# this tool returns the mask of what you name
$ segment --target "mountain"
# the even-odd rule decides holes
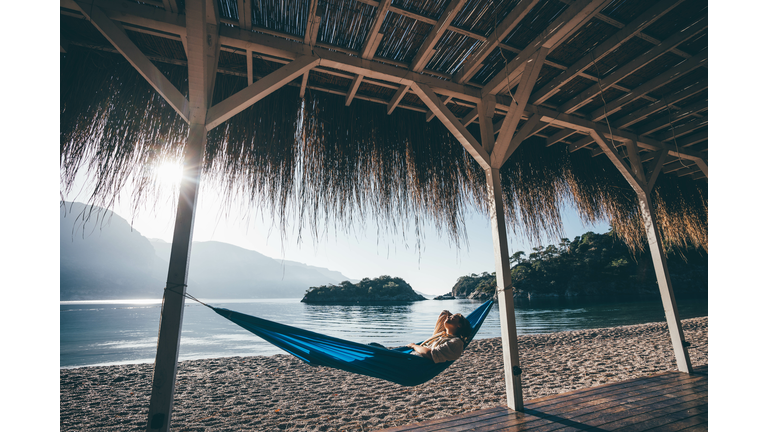
[[[161,298],[168,268],[170,244],[162,240],[148,239],[132,228],[126,220],[111,211],[78,203],[62,203],[60,211],[60,300]],[[192,242],[187,291],[199,298],[301,298],[309,287],[326,284],[336,284],[349,279],[339,272],[291,261],[273,259],[256,252],[225,243],[212,242]]]

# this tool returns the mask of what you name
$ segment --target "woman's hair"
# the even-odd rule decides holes
[[[472,331],[472,328],[469,320],[460,314],[456,314],[460,316],[458,330],[458,336],[466,343],[470,336]]]

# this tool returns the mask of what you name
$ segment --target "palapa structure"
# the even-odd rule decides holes
[[[153,185],[152,167],[164,160],[183,158],[185,175],[181,185],[168,280],[164,297],[147,430],[169,430],[195,202],[200,179],[221,183],[230,196],[272,213],[277,219],[298,218],[314,233],[328,224],[345,227],[370,215],[387,229],[430,222],[459,242],[463,235],[463,213],[470,205],[489,215],[493,227],[508,406],[522,411],[522,372],[519,364],[507,245],[507,228],[532,236],[559,233],[561,206],[572,205],[586,221],[607,220],[629,246],[651,250],[678,368],[690,374],[692,370],[664,258],[667,247],[707,246],[707,2],[702,0],[379,0],[61,0],[61,176],[66,189],[80,169],[87,169],[98,185],[91,202],[108,205],[120,190],[130,186],[138,203],[147,196]]]

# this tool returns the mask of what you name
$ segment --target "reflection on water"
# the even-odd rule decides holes
[[[403,305],[370,306],[358,305],[307,305],[296,299],[269,299],[265,300],[203,300],[214,306],[226,308],[278,322],[362,343],[377,342],[387,346],[399,346],[424,339],[430,335],[439,312],[445,309],[467,315],[482,303],[466,300],[424,301]],[[154,362],[160,314],[160,302],[152,301],[62,302],[60,308],[60,367]],[[565,300],[545,303],[519,303],[514,307],[518,334],[532,334],[665,321],[661,301],[589,302]],[[236,356],[271,355],[284,352],[198,304],[188,300],[185,309],[179,360]],[[682,319],[707,315],[707,299],[678,299],[678,308]],[[476,337],[480,339],[500,336],[498,305],[494,306]]]

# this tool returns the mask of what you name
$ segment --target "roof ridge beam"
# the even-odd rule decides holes
[[[499,45],[533,8],[540,0],[522,0],[503,20],[497,27],[496,31],[490,37],[471,58],[467,60],[460,70],[455,74],[456,82],[463,84],[469,81],[478,71],[481,67],[483,62]],[[501,32],[498,32],[498,28],[501,28]]]
[[[601,93],[610,88],[621,80],[645,66],[677,46],[706,29],[708,25],[706,16],[695,24],[677,33],[665,40],[662,44],[650,49],[613,72],[604,78],[599,79],[599,81],[558,107],[558,110],[569,114],[577,110],[590,102]]]
[[[414,82],[411,87],[416,94],[435,115],[468,152],[480,165],[484,169],[490,169],[490,159],[488,154],[484,148],[446,106],[432,90],[429,86],[418,82]]]
[[[320,63],[320,58],[312,56],[302,56],[252,84],[209,109],[206,121],[206,129],[210,130],[214,128],[295,79]]]
[[[683,2],[685,0],[668,1],[662,0],[635,19],[597,47],[591,51],[589,55],[583,57],[559,75],[533,96],[533,103],[537,105],[542,103],[555,94],[559,92],[561,87],[584,72],[596,62],[600,60],[634,37],[640,32]]]
[[[699,53],[689,59],[684,60],[665,72],[648,81],[624,95],[607,103],[606,105],[593,111],[590,115],[593,121],[598,121],[614,113],[619,110],[625,105],[662,86],[704,65],[708,62],[708,51],[706,48]]]
[[[516,84],[517,80],[521,75],[524,64],[532,57],[536,50],[543,48],[553,50],[594,17],[610,0],[578,0],[564,12],[541,33],[522,51],[499,73],[483,87],[482,94],[497,94]]]
[[[186,122],[190,122],[190,102],[165,76],[128,37],[120,24],[111,20],[99,6],[82,2],[75,2],[75,6],[84,14],[99,31],[148,82],[169,104]]]
[[[448,29],[453,19],[463,7],[467,0],[452,0],[442,13],[438,22],[432,29],[420,47],[409,68],[416,72],[422,72],[429,61],[435,53],[434,47],[441,37]]]

